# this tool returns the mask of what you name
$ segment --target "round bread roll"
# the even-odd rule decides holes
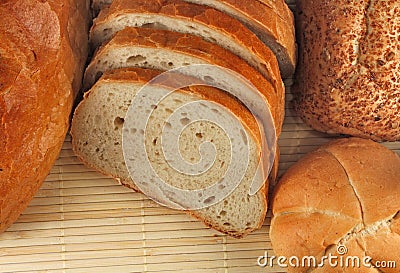
[[[400,218],[399,214],[400,206],[400,157],[392,151],[373,141],[357,138],[335,140],[307,155],[287,171],[275,190],[272,202],[273,218],[271,224],[270,236],[275,254],[286,258],[280,258],[280,266],[288,265],[288,272],[399,272],[400,264]]]

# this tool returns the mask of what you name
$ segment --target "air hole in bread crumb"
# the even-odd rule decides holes
[[[181,124],[185,126],[189,124],[190,123],[190,119],[186,117],[181,119],[180,120]]]
[[[196,133],[196,135],[195,133],[196,137],[201,139],[203,137],[202,133]]]
[[[203,201],[204,204],[208,204],[213,202],[215,200],[215,196],[211,196],[209,197]]]
[[[222,224],[225,226],[231,226],[231,224],[226,222]]]
[[[217,43],[217,40],[216,39],[212,37],[208,37],[208,40],[213,43]]]
[[[164,126],[166,126],[164,127],[168,129],[172,128],[172,127],[171,123],[167,122],[165,122]]]
[[[204,76],[203,80],[207,82],[205,83],[210,83],[208,84],[213,83],[215,82],[215,79],[213,77],[209,76]]]
[[[128,57],[126,61],[128,63],[140,63],[146,60],[146,57],[143,56],[139,54],[140,55],[136,55]]]
[[[158,139],[156,137],[155,140],[154,138],[152,142],[155,147],[157,143],[157,141]]]
[[[204,103],[199,103],[199,105],[205,108],[208,108],[208,105]]]
[[[116,130],[122,127],[124,123],[124,118],[118,117],[117,116],[114,120],[115,130]]]
[[[221,216],[225,216],[227,212],[224,210],[223,209],[220,213]]]
[[[107,35],[111,30],[110,28],[105,28],[104,30],[103,28],[103,33]]]
[[[4,171],[2,170],[4,169],[0,168],[0,172]]]

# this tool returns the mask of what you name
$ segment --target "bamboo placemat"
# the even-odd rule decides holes
[[[234,239],[207,228],[201,223],[184,213],[161,207],[143,196],[119,185],[113,180],[85,167],[76,159],[71,150],[71,138],[67,136],[59,158],[48,177],[28,208],[14,225],[7,231],[0,235],[0,272],[71,272],[75,273],[126,272],[189,272],[193,273],[230,272],[286,272],[277,266],[261,268],[257,264],[257,258],[267,251],[269,255],[273,255],[269,235],[270,211],[262,228],[243,239]],[[293,112],[290,106],[290,80],[286,82],[287,92],[286,118],[280,142],[281,153],[280,174],[306,153],[335,137],[316,132],[305,126]],[[387,143],[386,146],[400,154],[400,143]]]

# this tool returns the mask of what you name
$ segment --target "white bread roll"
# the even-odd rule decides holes
[[[345,258],[349,256],[358,256],[361,260],[365,256],[371,256],[372,264],[377,261],[395,261],[400,265],[400,253],[396,250],[400,244],[400,238],[399,234],[400,222],[398,215],[400,208],[400,159],[398,155],[384,147],[370,140],[355,138],[335,140],[307,155],[289,169],[283,176],[274,193],[272,204],[273,215],[270,234],[274,250],[277,255],[302,257],[311,255],[319,260],[324,255],[336,255]],[[359,268],[331,268],[327,262],[325,266],[311,272],[361,272]],[[299,267],[289,267],[287,272],[304,272],[309,268]],[[338,254],[338,247],[344,247],[348,252],[343,255]],[[363,272],[381,272],[374,269],[362,267]],[[382,272],[398,272],[394,269],[386,269]]]

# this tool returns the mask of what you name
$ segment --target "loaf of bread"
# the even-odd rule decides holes
[[[294,72],[296,66],[297,50],[295,40],[295,32],[293,15],[284,0],[256,0],[252,1],[234,0],[184,0],[184,1],[211,7],[227,14],[235,18],[241,22],[257,35],[265,44],[269,46],[276,56],[278,60],[281,73],[284,78],[291,76]],[[96,14],[102,9],[109,6],[114,1],[110,0],[93,0],[93,8]],[[157,1],[161,6],[170,1]],[[213,18],[214,24],[218,22],[218,18]],[[168,11],[172,16],[173,10]],[[196,13],[196,11],[192,9],[192,12]],[[137,2],[131,1],[132,4]]]
[[[42,1],[32,0],[10,0],[0,2],[0,159],[0,231],[3,231],[13,223],[28,204],[49,172],[59,153],[67,130],[74,97],[81,85],[84,66],[87,56],[89,3],[85,0]]]
[[[398,272],[397,268],[386,268],[382,271],[372,268],[368,268],[368,264],[363,264],[363,257],[371,257],[370,265],[375,265],[377,261],[395,261],[398,266],[400,262],[400,254],[397,249],[400,244],[400,220],[398,214],[400,210],[400,159],[398,155],[381,145],[372,141],[358,138],[336,140],[307,155],[289,169],[281,179],[274,193],[272,201],[273,216],[270,233],[272,244],[276,255],[288,258],[294,256],[298,257],[301,263],[303,257],[314,257],[320,266],[311,265],[312,269],[307,264],[289,267],[288,272]],[[337,256],[336,261],[345,260],[349,257],[358,257],[360,268],[345,265],[333,267],[327,259],[323,263],[322,256]]]
[[[328,0],[320,1],[298,0],[297,5],[297,18],[299,53],[299,67],[296,78],[297,82],[293,89],[296,94],[295,107],[300,115],[306,123],[315,129],[323,132],[347,134],[377,140],[387,140],[391,141],[400,140],[400,50],[399,46],[400,32],[400,21],[399,16],[400,2],[383,0],[373,1],[336,1]]]
[[[123,130],[128,130],[134,137],[140,133],[139,129],[129,127],[126,123],[128,118],[141,119],[144,113],[151,113],[145,132],[145,142],[148,159],[156,173],[169,184],[180,189],[200,190],[229,177],[229,165],[234,163],[234,157],[239,158],[240,166],[234,169],[234,173],[244,170],[242,179],[232,193],[210,206],[206,205],[217,198],[215,192],[211,195],[195,194],[204,207],[188,211],[213,228],[235,237],[241,237],[261,226],[264,220],[267,208],[267,193],[268,185],[264,183],[262,176],[255,176],[262,188],[254,195],[249,194],[261,155],[261,136],[254,116],[237,99],[225,92],[209,86],[193,86],[177,90],[155,106],[141,104],[143,113],[137,113],[132,117],[127,114],[128,108],[142,88],[161,72],[149,69],[134,68],[129,70],[125,69],[106,72],[85,95],[84,100],[76,107],[71,130],[74,151],[86,164],[118,179],[121,183],[137,190],[143,189],[143,177],[138,181],[132,181],[132,176],[142,176],[145,171],[145,166],[128,170],[127,163],[139,155],[132,152],[132,159],[122,150],[127,148],[123,144]],[[190,175],[178,171],[171,166],[172,161],[166,159],[167,148],[180,155],[192,165],[200,160],[199,147],[204,142],[214,143],[216,150],[215,160],[205,172]],[[191,120],[189,112],[184,112],[179,115],[180,121],[176,124],[171,121],[170,116],[186,106],[200,101],[204,105],[199,113],[205,119]],[[219,123],[215,124],[205,118],[204,112],[209,112],[216,116],[218,121],[222,121],[223,117],[233,117],[240,126],[233,123],[221,129]],[[179,145],[176,139],[164,136],[166,124],[179,135]],[[171,201],[167,191],[163,191],[161,196],[151,196],[156,200]],[[232,154],[232,142],[237,142],[242,152],[238,154]],[[248,148],[250,152],[248,164],[243,156]],[[195,200],[191,200],[183,209],[194,207]],[[161,92],[155,86],[145,92]],[[237,136],[230,139],[226,134],[227,132]],[[205,153],[204,157],[212,157],[211,153]],[[181,131],[182,121],[186,127]],[[241,125],[245,130],[241,132],[239,128]],[[190,112],[193,106],[185,110]],[[231,184],[237,181],[227,181]],[[219,191],[223,190],[221,183]]]
[[[124,0],[114,0],[109,8],[103,10],[95,20],[92,28],[90,32],[90,36],[91,43],[95,48],[111,38],[117,32],[127,27],[142,27],[167,30],[191,34],[202,37],[206,41],[217,44],[237,55],[259,71],[263,75],[268,78],[270,77],[272,59],[276,58],[274,54],[256,35],[234,18],[224,13],[209,7],[190,3],[180,0],[142,0],[138,1]]]

